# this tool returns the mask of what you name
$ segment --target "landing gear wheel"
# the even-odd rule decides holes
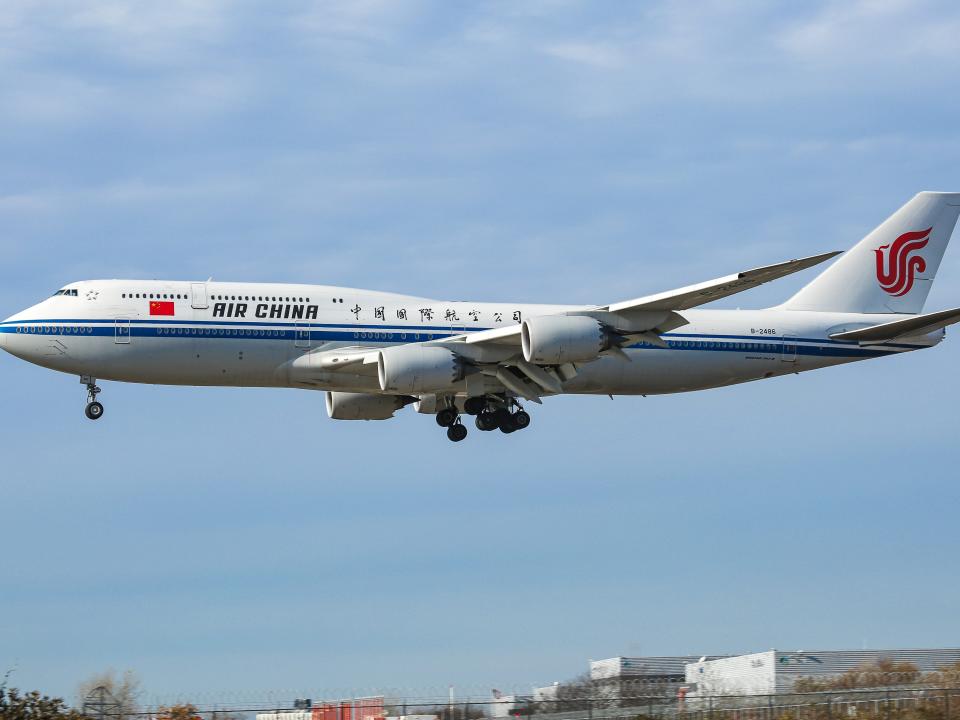
[[[104,410],[103,405],[96,400],[97,396],[102,390],[96,384],[96,379],[89,376],[80,376],[81,383],[85,385],[87,390],[87,405],[85,409],[85,413],[86,417],[92,420],[98,420],[102,415]]]
[[[436,419],[437,424],[442,427],[451,427],[457,419],[457,413],[456,409],[450,407],[446,407],[437,412]]]
[[[447,434],[448,439],[454,442],[459,442],[466,438],[468,432],[466,426],[460,423],[456,423],[448,427]]]
[[[506,409],[500,409],[497,413],[498,428],[505,434],[509,434],[513,432],[517,429],[514,425],[513,421],[513,417]]]
[[[479,396],[467,398],[464,404],[464,410],[468,415],[479,416],[484,410],[486,406],[486,399],[482,397]]]
[[[478,430],[488,432],[497,429],[498,425],[498,420],[495,413],[487,412],[483,412],[476,416],[475,424]]]
[[[523,410],[520,410],[512,415],[512,424],[515,430],[521,430],[526,428],[529,426],[531,419],[528,413]]]

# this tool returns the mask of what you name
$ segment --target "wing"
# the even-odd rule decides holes
[[[840,254],[839,250],[753,269],[697,284],[657,294],[603,306],[597,309],[613,312],[620,312],[638,310],[667,310],[676,311],[696,307],[758,286],[817,265]]]
[[[822,254],[757,268],[674,290],[608,305],[588,307],[563,313],[572,316],[588,316],[598,321],[608,334],[609,348],[601,355],[614,354],[627,357],[621,348],[640,341],[666,347],[660,335],[689,322],[678,312],[723,298],[817,265],[836,256],[839,251]],[[521,352],[522,330],[520,325],[490,329],[433,342],[447,347],[490,377],[494,377],[512,394],[536,400],[540,394],[556,394],[562,392],[562,383],[577,375],[576,364],[546,367],[525,361]]]
[[[486,330],[470,333],[464,336],[459,336],[466,344],[477,344],[484,343],[494,345],[498,345],[519,347],[521,340],[521,325],[518,324],[505,327]]]
[[[676,312],[708,303],[758,286],[817,265],[840,254],[836,251],[757,268],[674,290],[616,303],[567,312],[566,315],[587,315],[597,319],[613,330],[633,341],[643,340],[658,344],[659,333],[684,325],[687,321]],[[456,338],[468,345],[498,346],[519,348],[521,343],[521,325],[514,325],[472,333]]]

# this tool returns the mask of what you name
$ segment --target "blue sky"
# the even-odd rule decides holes
[[[0,602],[0,670],[15,666],[14,684],[71,696],[77,683],[103,668],[136,670],[150,698],[214,701],[376,688],[485,690],[552,682],[583,672],[588,659],[618,655],[959,644],[957,377],[956,338],[932,351],[694,395],[648,398],[557,398],[535,409],[532,429],[518,435],[476,434],[455,447],[428,418],[407,411],[387,424],[328,421],[321,394],[280,390],[196,389],[104,384],[105,418],[94,425],[83,418],[84,391],[76,380],[0,356],[4,385]],[[792,257],[848,247],[920,189],[960,190],[959,9],[949,2],[690,3],[434,2],[124,3],[9,0],[0,7],[0,315],[10,315],[72,280],[101,277],[228,279],[342,284],[456,299],[613,302]],[[927,308],[960,305],[960,249],[948,249]],[[757,308],[781,301],[811,276],[806,273],[721,304]]]

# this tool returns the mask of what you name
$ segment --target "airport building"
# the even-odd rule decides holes
[[[678,690],[687,682],[686,671],[687,666],[704,658],[700,656],[650,656],[646,657],[618,657],[590,662],[589,674],[594,698],[619,699],[639,696],[646,694],[666,694]],[[715,658],[725,656],[709,656]]]
[[[386,706],[385,699],[381,696],[329,701],[296,700],[295,705],[296,709],[288,711],[264,712],[256,714],[256,720],[386,720]]]
[[[529,705],[531,697],[524,695],[504,695],[495,690],[493,701],[489,702],[487,714],[492,718],[503,718],[514,717],[520,714],[527,714],[525,710]]]
[[[697,661],[701,656],[656,656],[652,657],[618,657],[590,662],[590,677],[592,681],[602,681],[620,679],[636,679],[654,682],[685,682],[685,669],[687,664]]]
[[[919,673],[930,673],[960,662],[960,649],[856,650],[823,650],[790,652],[775,650],[729,657],[696,660],[686,665],[685,676],[688,696],[759,695],[793,692],[796,682],[802,678],[825,680],[839,676],[849,671],[884,660],[914,665]],[[905,683],[913,680],[904,677]]]

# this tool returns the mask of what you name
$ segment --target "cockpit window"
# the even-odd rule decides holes
[[[77,289],[62,289],[53,294],[56,296],[68,296],[77,297],[78,293]]]

